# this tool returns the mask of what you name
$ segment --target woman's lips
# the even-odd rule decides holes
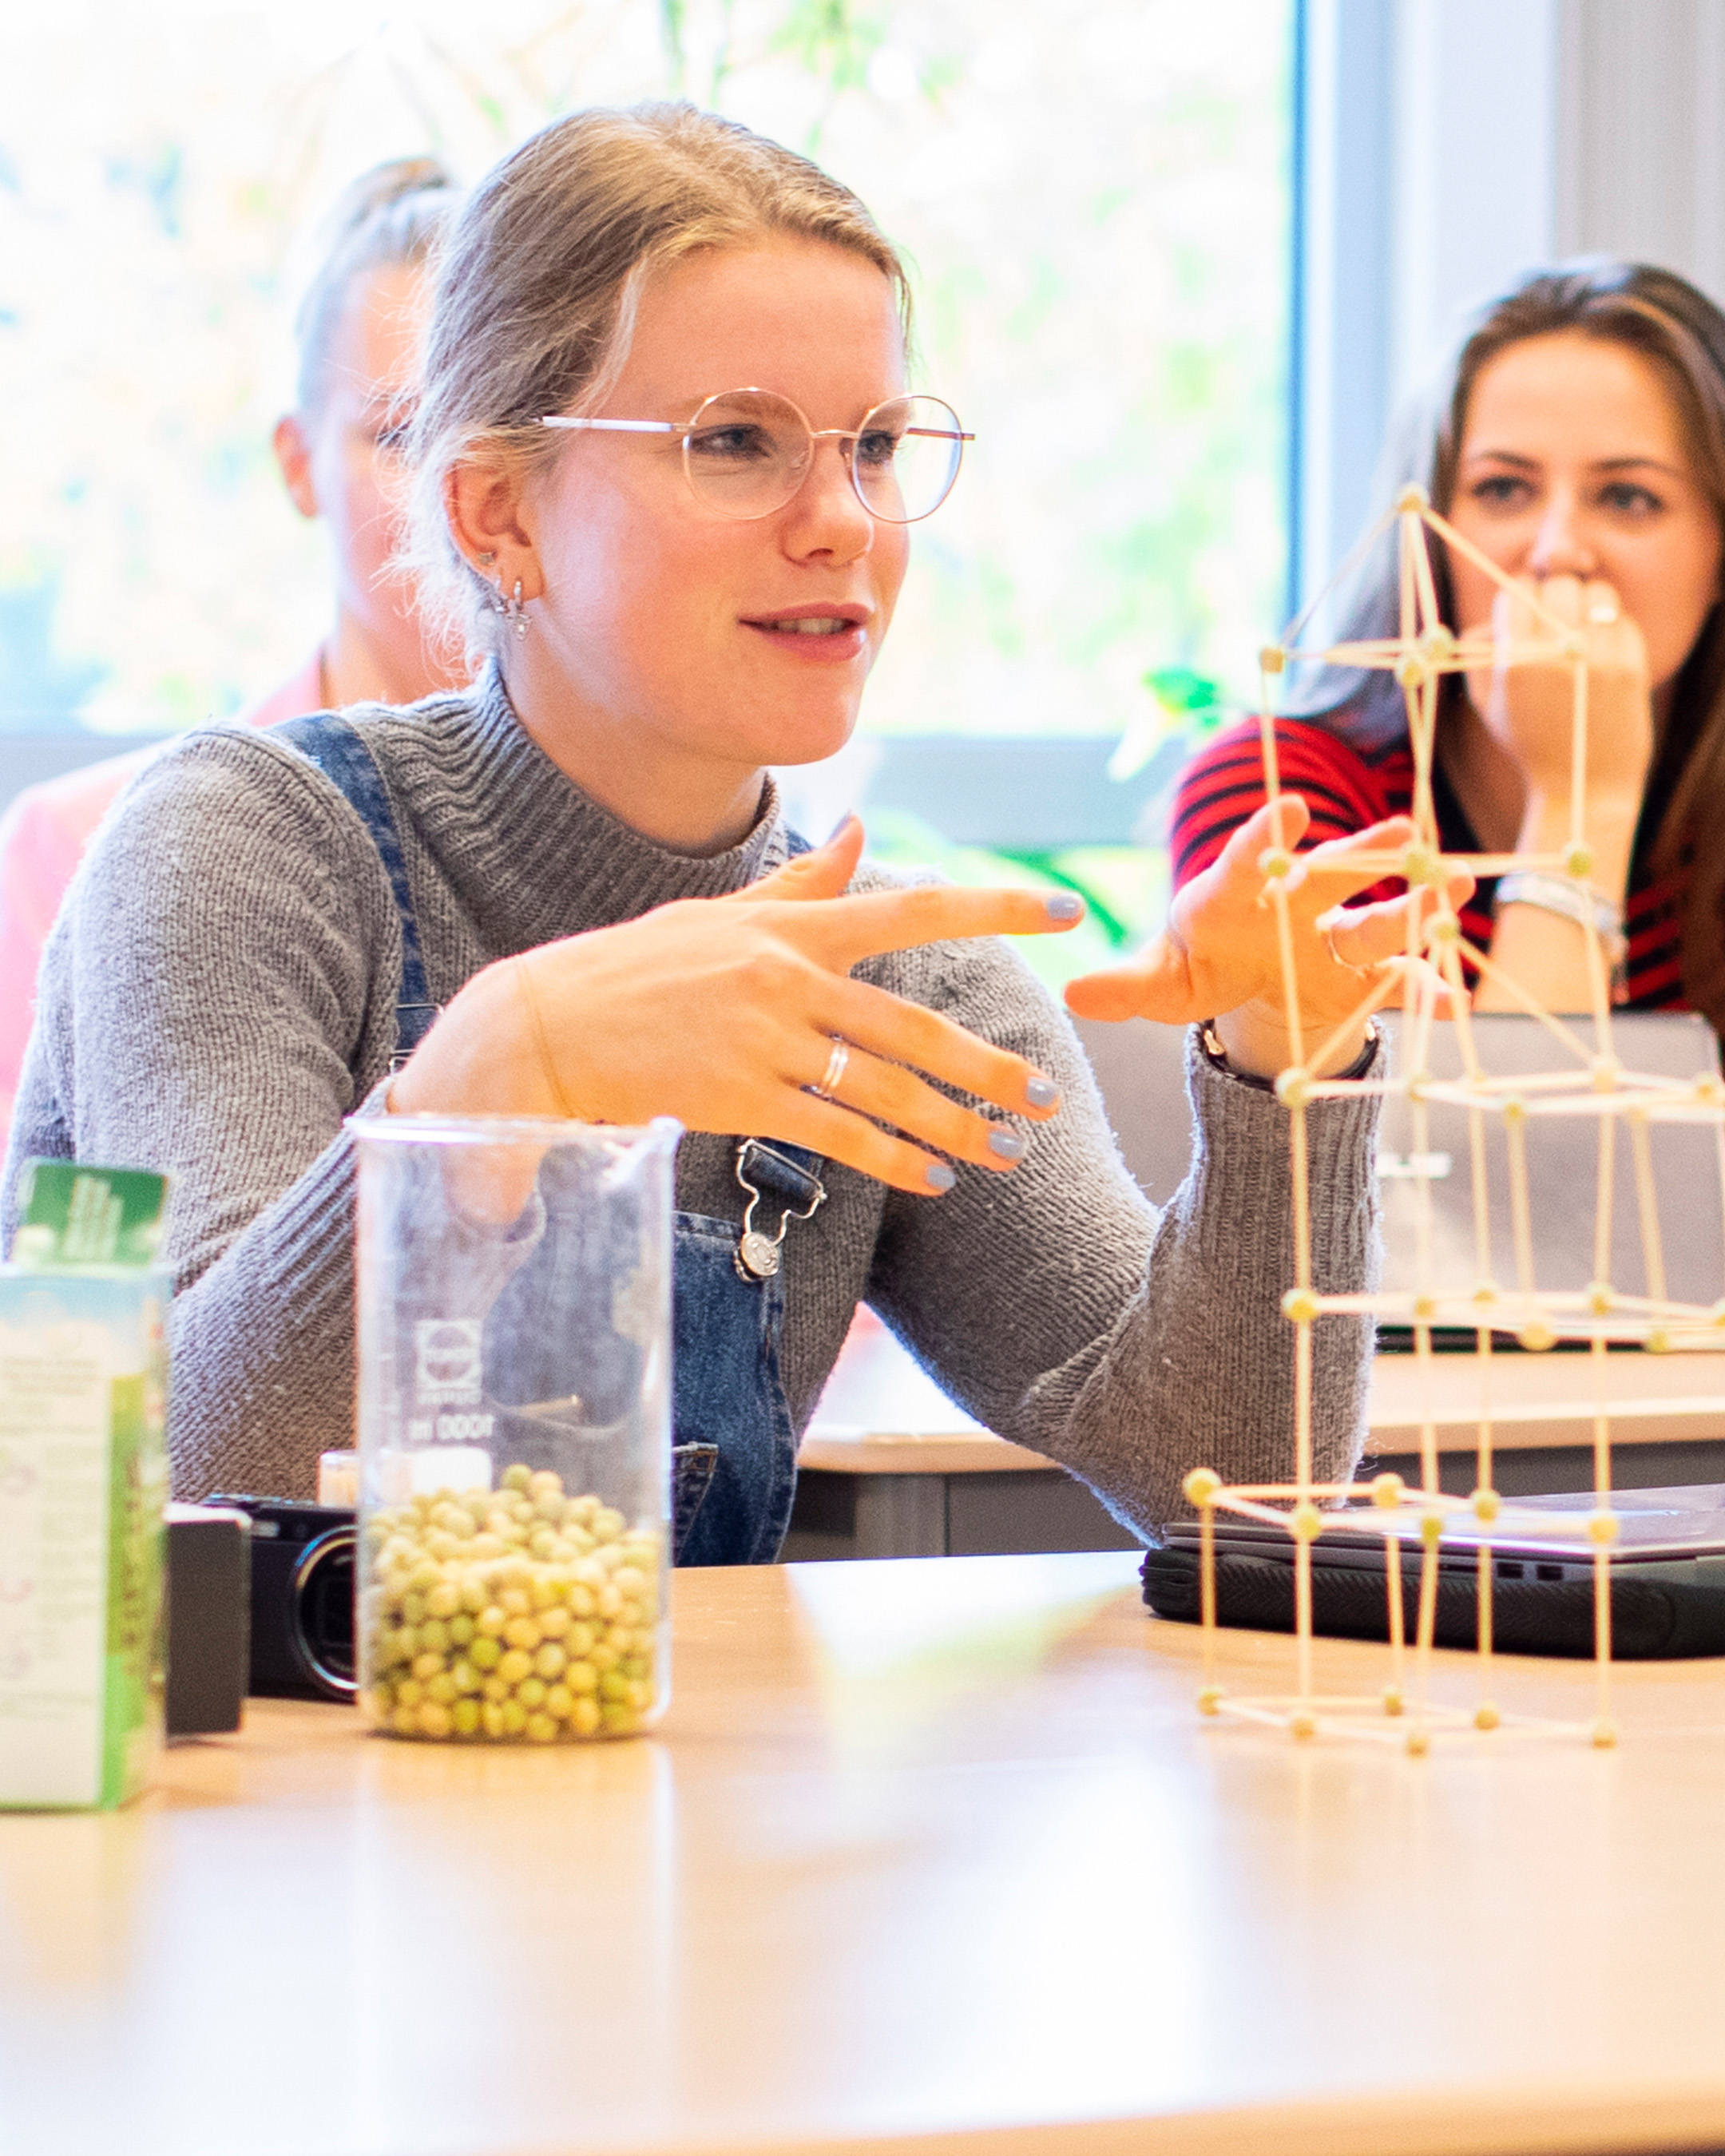
[[[828,614],[802,612],[743,620],[743,627],[805,663],[843,665],[862,656],[867,647],[867,616],[858,617],[848,610]]]

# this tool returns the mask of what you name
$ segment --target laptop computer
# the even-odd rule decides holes
[[[1615,1492],[1610,1502],[1621,1523],[1611,1558],[1613,1654],[1621,1659],[1662,1659],[1725,1655],[1725,1485],[1696,1485]],[[1585,1518],[1598,1502],[1589,1491],[1526,1501],[1533,1519],[1500,1518],[1489,1531],[1493,1578],[1493,1645],[1502,1652],[1589,1657],[1594,1651],[1594,1548],[1585,1535]],[[1294,1621],[1294,1543],[1279,1529],[1219,1515],[1215,1525],[1218,1620],[1229,1626],[1291,1632]],[[1327,1533],[1312,1544],[1314,1627],[1327,1636],[1387,1640],[1386,1543],[1381,1532]],[[1444,1647],[1476,1647],[1479,1551],[1489,1532],[1464,1513],[1453,1514],[1440,1548],[1435,1639]],[[1144,1601],[1160,1617],[1195,1623],[1199,1616],[1199,1527],[1194,1521],[1172,1523],[1142,1564]],[[1406,1623],[1412,1627],[1422,1554],[1418,1520],[1409,1512],[1397,1522]]]
[[[1425,1146],[1418,1147],[1412,1104],[1394,1096],[1385,1101],[1377,1159],[1385,1242],[1385,1289],[1412,1291],[1420,1281],[1417,1171],[1422,1149],[1430,1196],[1432,1278],[1443,1286],[1471,1291],[1478,1277],[1466,1110],[1430,1103]],[[1127,1166],[1154,1201],[1166,1203],[1189,1167],[1193,1133],[1183,1090],[1184,1029],[1136,1019],[1115,1026],[1078,1024]],[[1725,1297],[1725,1208],[1716,1133],[1707,1125],[1654,1124],[1649,1136],[1669,1297],[1705,1307]],[[1594,1276],[1599,1122],[1593,1116],[1542,1116],[1531,1125],[1527,1155],[1536,1286],[1550,1292],[1584,1289]],[[1719,1071],[1718,1040],[1703,1018],[1686,1013],[1620,1013],[1613,1018],[1613,1049],[1627,1071],[1685,1081]],[[1494,1075],[1529,1075],[1564,1068],[1564,1050],[1538,1019],[1513,1014],[1476,1014],[1473,1019],[1480,1060]],[[1611,1279],[1622,1291],[1644,1293],[1645,1276],[1633,1163],[1627,1132],[1620,1132],[1615,1162]],[[1507,1157],[1502,1117],[1486,1121],[1493,1276],[1505,1289],[1517,1284],[1510,1209]],[[1432,1026],[1430,1063],[1435,1076],[1460,1077],[1463,1070],[1455,1027],[1445,1021]],[[1412,1348],[1412,1325],[1379,1324],[1379,1351]],[[1384,1014],[1393,1070],[1403,1067],[1399,1014]],[[1434,1328],[1435,1346],[1472,1348],[1471,1328]],[[1591,1019],[1564,1021],[1591,1048]]]

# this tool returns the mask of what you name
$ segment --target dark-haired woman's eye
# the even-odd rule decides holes
[[[1658,514],[1665,506],[1661,498],[1642,484],[1624,480],[1610,482],[1602,489],[1599,497],[1601,506],[1615,514],[1635,519],[1643,519]]]
[[[1475,482],[1469,490],[1471,498],[1485,506],[1501,509],[1512,509],[1525,506],[1532,497],[1532,488],[1525,479],[1512,474],[1490,475]]]

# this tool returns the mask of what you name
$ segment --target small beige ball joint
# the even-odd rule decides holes
[[[1443,865],[1441,856],[1437,849],[1419,839],[1408,843],[1402,854],[1402,874],[1410,887],[1437,886],[1443,881]]]

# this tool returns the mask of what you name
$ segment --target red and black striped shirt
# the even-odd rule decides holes
[[[1351,834],[1385,818],[1410,812],[1414,773],[1412,752],[1405,734],[1373,748],[1346,742],[1318,721],[1285,719],[1276,721],[1279,778],[1284,789],[1301,795],[1312,814],[1304,847]],[[1265,793],[1260,732],[1255,719],[1223,731],[1189,762],[1177,785],[1170,833],[1173,878],[1177,889],[1211,864],[1233,831],[1263,803]],[[1686,868],[1656,880],[1639,860],[1633,866],[1626,910],[1629,1006],[1640,1009],[1686,1009],[1681,987],[1681,924],[1689,877]],[[1482,852],[1464,810],[1438,767],[1433,773],[1433,791],[1440,841],[1446,853]],[[1480,948],[1490,950],[1496,880],[1484,878],[1460,912],[1464,935]],[[1368,896],[1383,897],[1403,888],[1390,881]]]

